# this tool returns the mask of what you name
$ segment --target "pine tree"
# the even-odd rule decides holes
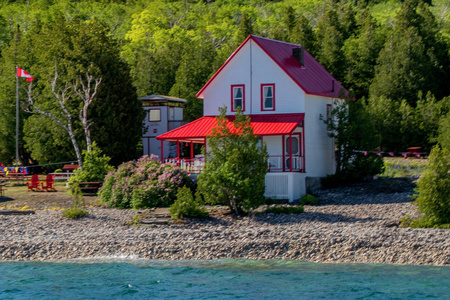
[[[304,49],[306,49],[311,55],[315,56],[317,52],[317,40],[314,32],[311,25],[306,17],[302,14],[300,14],[296,21],[289,38],[289,42],[302,45]]]

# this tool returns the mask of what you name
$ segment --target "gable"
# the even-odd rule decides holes
[[[250,35],[235,51],[197,94],[197,98],[204,98],[204,92],[220,75],[225,70],[244,52],[251,53],[248,49],[251,44],[249,41],[254,41],[266,54],[274,62],[307,94],[315,95],[333,98],[338,98],[341,89],[343,89],[342,85],[303,48],[304,58],[304,63],[303,65],[292,56],[293,49],[302,47],[299,45],[268,39],[252,35]]]

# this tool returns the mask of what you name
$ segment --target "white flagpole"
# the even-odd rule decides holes
[[[16,66],[16,166],[18,166],[19,162],[19,83],[18,70],[18,66]]]

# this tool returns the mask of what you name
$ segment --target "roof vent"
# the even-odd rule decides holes
[[[292,55],[303,67],[304,65],[304,49],[300,47],[296,47],[292,49]]]

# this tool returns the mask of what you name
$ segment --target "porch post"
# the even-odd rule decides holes
[[[284,173],[285,169],[285,150],[286,152],[285,145],[285,135],[282,135],[282,169]]]
[[[180,150],[180,143],[178,139],[177,142],[177,159],[181,158],[180,157],[180,152],[179,154]]]
[[[192,160],[194,157],[194,153],[193,142],[191,142],[190,145],[190,154]]]
[[[289,137],[289,145],[290,149],[289,153],[290,152],[289,154],[290,160],[289,169],[290,167],[290,172],[292,172],[292,134],[290,134]]]
[[[164,142],[165,141],[161,140],[161,155],[160,160],[163,164],[164,162]]]

